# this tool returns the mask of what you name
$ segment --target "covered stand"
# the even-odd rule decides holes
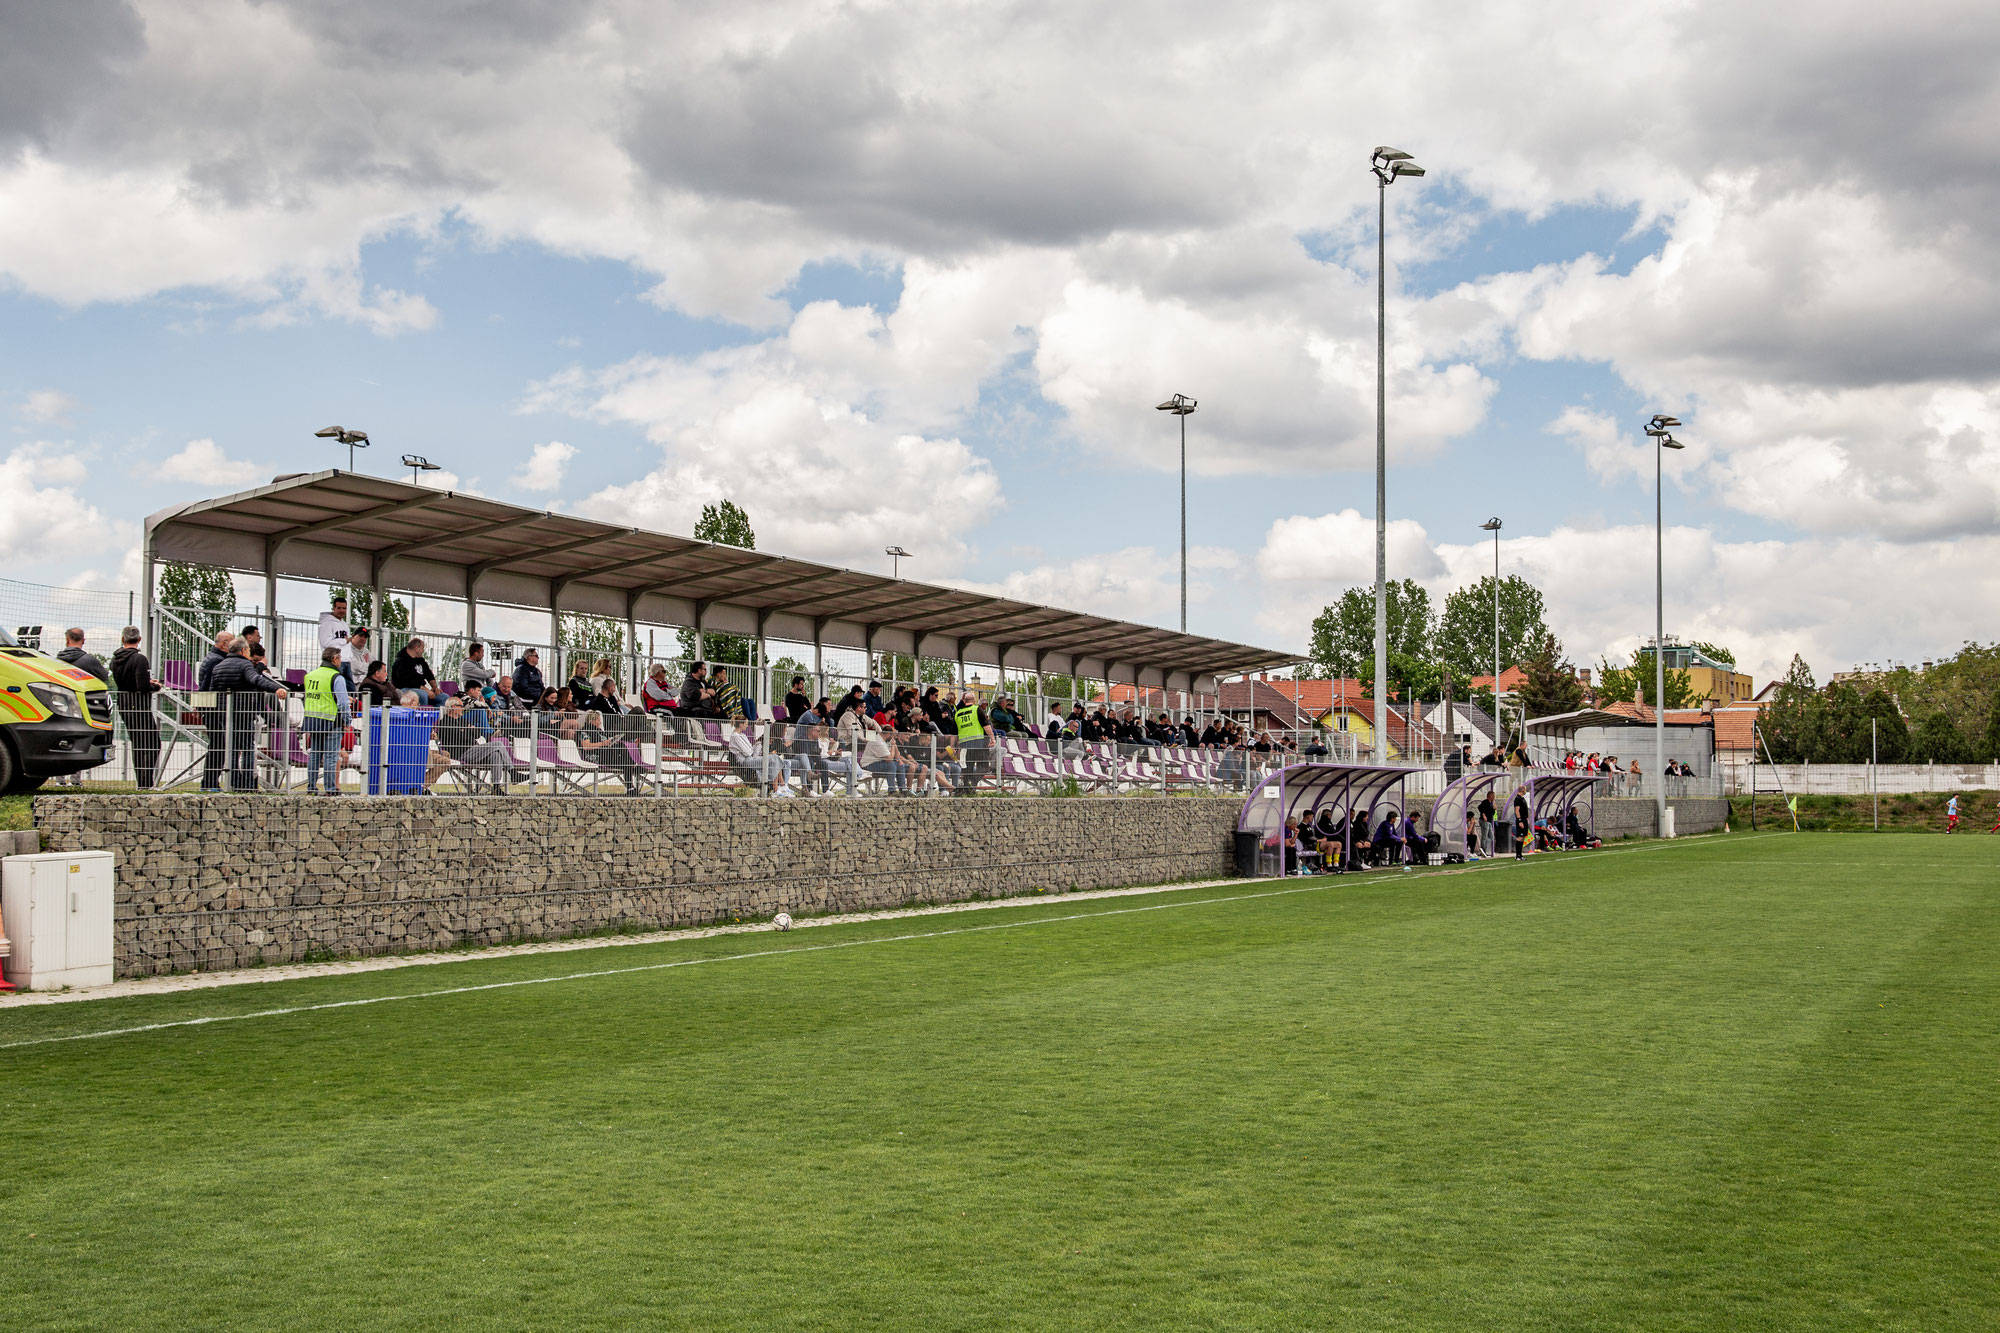
[[[1346,848],[1351,854],[1354,831],[1351,819],[1358,810],[1371,828],[1376,808],[1393,789],[1400,799],[1403,786],[1412,769],[1380,766],[1308,763],[1286,766],[1268,775],[1245,801],[1238,818],[1237,832],[1257,834],[1261,851],[1274,851],[1287,818],[1309,814],[1331,805],[1347,823]]]

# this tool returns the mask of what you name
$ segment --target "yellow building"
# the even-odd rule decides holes
[[[1754,693],[1752,677],[1736,671],[1733,666],[1714,660],[1691,645],[1682,644],[1669,636],[1664,649],[1664,666],[1669,671],[1686,671],[1695,702],[1721,706],[1751,699]]]

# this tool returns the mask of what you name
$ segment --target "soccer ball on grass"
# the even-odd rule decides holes
[[[789,914],[781,912],[774,917],[773,923],[778,930],[782,932],[788,931],[792,928],[793,922]]]

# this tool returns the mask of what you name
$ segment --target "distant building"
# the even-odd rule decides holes
[[[1726,705],[1751,699],[1754,693],[1754,683],[1750,675],[1736,671],[1733,665],[1715,660],[1692,645],[1682,643],[1673,636],[1667,636],[1661,655],[1665,669],[1688,673],[1690,687],[1696,699],[1710,705]],[[1650,649],[1652,640],[1648,638],[1644,651]]]

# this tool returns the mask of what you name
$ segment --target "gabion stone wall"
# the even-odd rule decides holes
[[[1231,873],[1231,837],[1241,798],[1004,798],[975,800],[360,798],[63,795],[35,800],[35,819],[50,851],[109,849],[117,854],[116,957],[121,976],[566,937],[614,927],[673,928],[790,912],[810,914],[1217,877]]]

